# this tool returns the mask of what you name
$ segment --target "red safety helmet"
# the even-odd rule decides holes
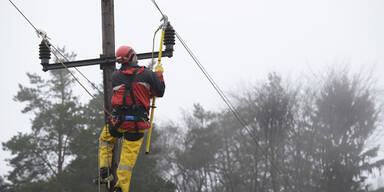
[[[127,46],[122,46],[118,48],[116,52],[116,61],[119,63],[123,64],[129,62],[131,62],[136,54],[132,47]]]

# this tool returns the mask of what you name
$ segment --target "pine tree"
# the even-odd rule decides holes
[[[379,115],[381,111],[378,107],[376,97],[371,86],[358,78],[350,78],[346,72],[342,73],[331,73],[327,78],[316,100],[316,106],[312,120],[316,128],[317,140],[318,145],[316,151],[319,167],[322,171],[322,175],[320,179],[321,190],[329,192],[359,192],[365,189],[366,185],[364,182],[366,178],[362,173],[384,166],[384,160],[372,161],[377,155],[378,147],[366,149],[366,142],[379,125]]]
[[[19,191],[23,190],[34,191],[33,188],[40,191],[44,191],[47,185],[47,182],[60,183],[61,177],[66,166],[73,157],[73,152],[70,147],[74,137],[84,126],[84,121],[82,111],[82,107],[79,102],[77,97],[73,95],[71,87],[74,81],[65,70],[49,71],[50,79],[46,80],[36,74],[27,73],[30,83],[30,87],[19,85],[19,91],[13,100],[26,104],[22,112],[25,113],[32,113],[34,116],[31,122],[32,125],[30,133],[19,133],[3,144],[3,148],[11,152],[13,156],[8,163],[14,168],[8,176],[8,180],[12,182],[15,191]],[[76,55],[73,53],[65,55],[72,60]]]
[[[85,122],[84,128],[79,130],[78,134],[73,136],[73,141],[70,146],[70,148],[75,158],[69,163],[64,172],[63,179],[63,188],[67,191],[98,191],[98,186],[90,182],[98,176],[98,144],[99,135],[104,125],[104,113],[102,105],[103,98],[103,94],[98,94],[86,104],[83,109],[83,114]],[[100,187],[104,188],[104,184]]]

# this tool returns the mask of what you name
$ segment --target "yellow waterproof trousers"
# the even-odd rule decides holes
[[[121,150],[119,166],[118,165],[117,174],[118,179],[115,186],[121,188],[123,192],[129,192],[129,188],[133,169],[137,159],[143,141],[143,137],[136,141],[130,141],[123,139]],[[106,167],[111,167],[112,161],[112,151],[115,141],[116,143],[117,138],[111,136],[108,129],[108,125],[106,125],[103,130],[100,136],[99,141],[99,168]],[[118,129],[119,132],[124,132],[126,131]]]

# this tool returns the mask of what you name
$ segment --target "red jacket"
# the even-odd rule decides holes
[[[165,85],[163,77],[162,72],[154,72],[146,68],[136,65],[134,66],[122,67],[122,69],[115,71],[112,76],[112,84],[114,92],[111,102],[113,109],[123,105],[123,99],[124,95],[125,85],[128,81],[127,76],[132,75],[136,69],[137,70],[136,74],[131,85],[136,105],[143,108],[144,107],[148,115],[149,114],[150,104],[150,100],[152,96],[161,97],[163,96],[165,89]],[[135,123],[134,121],[126,120],[120,126],[120,128],[132,130],[136,130]],[[144,130],[149,128],[149,124],[148,121],[140,121],[136,123],[139,130]],[[126,95],[126,106],[132,106],[133,104],[129,91]]]

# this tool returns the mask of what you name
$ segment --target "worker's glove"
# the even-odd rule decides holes
[[[164,70],[161,64],[158,64],[155,68],[155,72],[164,72]]]

